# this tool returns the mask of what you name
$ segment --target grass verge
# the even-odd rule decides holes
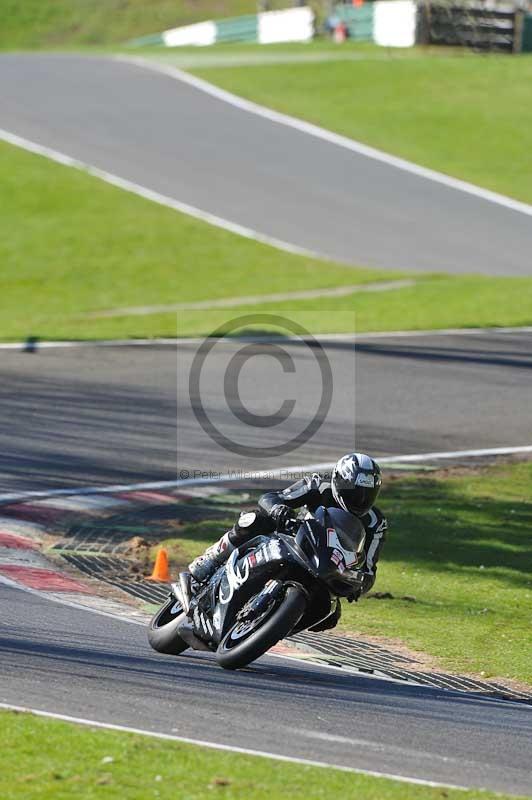
[[[269,800],[273,797],[289,797],[295,800],[335,800],[339,797],[361,800],[492,800],[510,796],[477,790],[465,791],[427,787],[339,771],[279,762],[271,759],[225,753],[205,748],[114,731],[89,729],[71,724],[14,712],[0,712],[0,740],[3,756],[0,777],[0,794],[4,800],[65,800],[72,798],[132,800],[155,797],[161,800],[179,797],[194,800],[218,796],[226,800]]]
[[[177,3],[172,0],[112,0],[36,0],[2,0],[2,24],[0,28],[0,49],[68,47],[123,42],[132,38],[157,33],[166,29],[212,18],[256,13],[256,0],[181,0]]]
[[[236,307],[232,309],[176,313],[91,318],[90,313],[111,309],[352,285],[401,278],[401,273],[349,267],[292,255],[213,227],[202,222],[127,193],[80,172],[0,143],[0,167],[3,177],[0,194],[3,211],[0,227],[0,339],[13,341],[33,334],[46,339],[69,338],[90,339],[120,337],[140,337],[206,334],[235,315],[250,312],[280,313],[293,317],[302,311],[306,325],[316,332],[340,332],[353,330],[353,311],[358,331],[532,324],[532,278],[417,276],[415,285],[406,289],[344,297]]]
[[[176,335],[176,314],[166,315],[163,321],[156,317],[109,320],[86,320],[82,314],[108,308],[189,301],[362,283],[392,277],[391,273],[351,268],[290,254],[225,231],[118,189],[82,173],[0,142],[0,201],[3,211],[0,226],[0,298],[1,308],[0,337],[15,338],[34,333],[51,339],[59,336],[92,337],[115,335]]]
[[[283,64],[246,65],[245,69],[218,62],[215,67],[194,69],[196,74],[242,96],[325,127],[415,162],[531,203],[532,195],[532,105],[529,101],[532,76],[532,57],[474,56],[439,50],[429,52],[418,48],[406,52],[381,49],[376,54],[372,51],[357,60],[333,60],[321,63],[292,63],[289,69]],[[355,51],[353,45],[347,44],[341,52]]]
[[[413,649],[432,655],[446,668],[459,673],[470,672],[486,677],[510,678],[532,684],[532,619],[532,550],[530,546],[530,531],[532,527],[532,462],[481,469],[478,474],[465,471],[455,477],[431,477],[415,475],[385,482],[380,504],[389,518],[390,531],[379,567],[376,591],[392,595],[388,599],[365,598],[357,604],[344,604],[340,630],[350,634],[359,632],[401,640]],[[185,525],[178,538],[164,541],[174,565],[186,563],[220,535],[220,531],[234,521],[221,514],[219,520]]]

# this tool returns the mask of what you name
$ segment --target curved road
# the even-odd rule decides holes
[[[0,584],[2,676],[0,702],[302,758],[454,784],[483,787],[523,794],[531,791],[532,708],[526,706],[360,677],[271,657],[263,658],[251,669],[231,675],[219,669],[208,655],[195,654],[175,660],[153,654],[140,627],[66,607]],[[189,342],[176,346],[80,347],[46,349],[34,354],[0,350],[3,378],[0,390],[1,491],[176,478],[176,430],[179,447],[179,467],[227,469],[228,459],[249,469],[269,465],[259,458],[245,460],[214,445],[194,421],[186,391],[186,373],[196,347]],[[379,454],[530,443],[531,418],[530,381],[532,333],[491,333],[478,335],[366,338],[357,345],[342,340],[324,344],[332,368],[334,389],[329,417],[314,439],[284,459],[286,464],[330,459],[355,445]],[[280,406],[274,387],[293,392],[294,384],[282,387],[280,364],[258,352],[241,368],[240,397],[258,414],[270,413]],[[232,341],[206,367],[202,398],[206,409],[227,434],[236,435],[244,427],[225,406],[221,386],[225,365],[243,345]],[[295,376],[303,405],[288,421],[288,432],[294,432],[313,400],[312,354],[298,343],[283,343],[296,368]],[[260,447],[265,440],[264,429],[247,428],[246,441]],[[275,427],[270,436],[283,435]]]
[[[228,438],[256,449],[249,457],[229,452],[208,437],[192,413],[187,381],[197,344],[108,347],[50,348],[32,354],[0,349],[2,380],[0,387],[0,493],[89,485],[174,480],[178,470],[252,470],[332,461],[340,453],[354,448],[384,455],[531,445],[532,423],[531,383],[532,333],[486,333],[478,335],[428,336],[363,338],[356,344],[341,340],[323,343],[333,378],[331,407],[322,426],[306,444],[282,456],[263,458],[263,446],[283,442],[300,432],[316,409],[321,377],[312,353],[299,343],[282,344],[293,361],[294,373],[285,373],[269,350],[243,351],[239,380],[224,396],[224,374],[229,363],[246,346],[241,342],[224,343],[205,363],[200,382],[201,398],[208,416]],[[296,401],[293,412],[285,422],[267,429],[243,424],[234,414],[237,391],[245,408],[257,415],[273,414],[287,397]]]
[[[273,237],[349,263],[417,271],[478,272],[497,275],[532,275],[532,217],[428,180],[239,109],[178,80],[135,65],[101,57],[8,54],[0,56],[0,127],[172,198]]]
[[[378,163],[296,131],[244,113],[181,82],[103,57],[0,55],[0,127],[228,219],[343,260],[390,267],[517,274],[531,274],[532,230],[530,218]],[[195,654],[174,661],[150,652],[142,628],[69,608],[0,584],[2,702],[377,771],[519,793],[530,792],[532,713],[529,707],[353,676],[267,656],[247,671],[228,675],[215,666],[209,656]],[[262,459],[259,447],[294,433],[313,411],[316,384],[310,352],[296,343],[283,344],[296,370],[285,386],[279,364],[266,352],[248,360],[237,354],[239,343],[227,344],[204,371],[200,396],[211,419],[226,433],[257,450],[246,459],[213,443],[196,422],[186,388],[195,345],[186,344],[173,346],[48,349],[33,355],[1,350],[0,421],[0,492],[176,478],[177,467],[191,470],[278,467],[280,457]],[[531,334],[488,334],[473,336],[363,339],[356,347],[342,340],[324,345],[333,374],[331,407],[324,424],[310,441],[282,458],[284,465],[330,460],[350,446],[385,454],[529,444],[532,419],[530,398]],[[297,390],[297,406],[284,428],[244,428],[233,412],[239,397],[256,415],[272,413]],[[222,389],[226,365],[236,355],[242,381]]]
[[[0,702],[257,750],[415,778],[524,794],[532,790],[530,767],[532,759],[532,707],[361,677],[274,657],[264,657],[243,672],[227,673],[218,668],[210,655],[195,654],[174,658],[157,655],[148,648],[144,628],[69,608],[0,584],[0,602],[3,620],[0,644],[2,671]]]

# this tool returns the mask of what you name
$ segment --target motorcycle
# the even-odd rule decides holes
[[[149,625],[148,638],[151,647],[161,653],[177,656],[189,648],[214,652],[219,665],[226,669],[237,669],[247,666],[284,638],[315,626],[332,614],[339,597],[348,596],[353,592],[353,570],[362,559],[365,531],[359,520],[341,509],[320,507],[312,514],[308,511],[291,532],[277,532],[267,536],[259,535],[233,551],[227,562],[216,571],[207,583],[193,586],[191,593],[184,590],[183,583],[172,584],[169,597],[153,617]]]

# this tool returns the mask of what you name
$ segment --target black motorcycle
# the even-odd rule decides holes
[[[220,567],[206,584],[196,585],[188,597],[181,584],[172,584],[171,595],[150,621],[148,636],[150,645],[159,652],[177,656],[189,648],[215,652],[218,664],[227,669],[237,669],[245,666],[259,657],[285,637],[316,626],[331,614],[339,597],[348,596],[356,589],[353,573],[361,557],[365,536],[364,528],[357,518],[340,509],[321,507],[298,522],[292,533],[275,533],[269,536],[257,536],[233,552],[226,564]]]

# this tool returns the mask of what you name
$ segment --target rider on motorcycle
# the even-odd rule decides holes
[[[296,510],[304,506],[312,513],[320,506],[340,508],[351,513],[360,520],[365,531],[364,559],[351,574],[352,591],[347,600],[356,600],[374,586],[376,566],[385,537],[387,522],[381,511],[373,505],[381,488],[381,475],[379,465],[366,454],[354,453],[343,456],[334,467],[330,481],[326,481],[317,474],[303,478],[282,491],[271,491],[261,496],[256,512],[243,512],[233,527],[189,565],[189,572],[198,583],[205,583],[227,559],[234,550],[256,536],[269,534],[275,531],[290,532],[296,527]],[[331,615],[311,630],[322,630],[334,627],[340,618],[340,604],[338,603]]]

